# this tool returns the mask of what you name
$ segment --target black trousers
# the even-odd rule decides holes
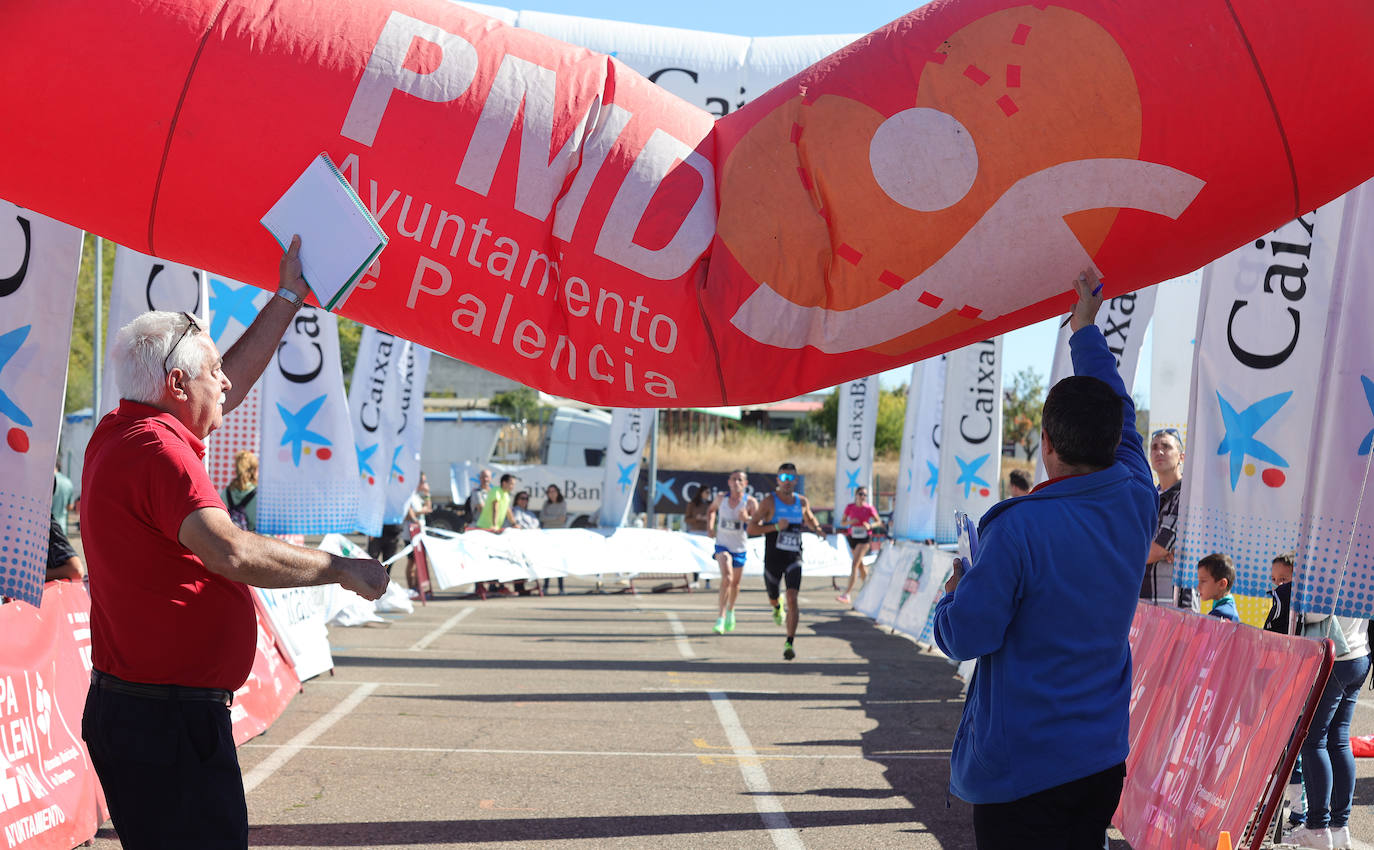
[[[242,779],[232,735],[229,707],[209,700],[180,700],[147,698],[92,687],[88,694],[81,731],[101,783],[118,837],[126,850],[203,848],[207,850],[241,850],[248,847],[248,821]]]
[[[978,850],[1106,850],[1108,842],[1106,833],[1121,797],[1126,771],[1123,763],[1096,774],[1057,786],[1008,803],[974,805],[974,830]]]

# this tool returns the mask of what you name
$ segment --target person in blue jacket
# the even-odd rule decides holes
[[[940,649],[953,660],[978,659],[951,754],[951,792],[972,804],[977,848],[1105,849],[1106,832],[1124,786],[1132,673],[1128,636],[1158,518],[1158,499],[1135,420],[1135,408],[1095,317],[1102,302],[1096,274],[1088,269],[1074,283],[1079,298],[1071,315],[1070,348],[1076,375],[1056,383],[1044,402],[1041,449],[1049,478],[1028,495],[994,504],[979,522],[979,548],[966,568],[958,562],[935,613],[935,638]]]

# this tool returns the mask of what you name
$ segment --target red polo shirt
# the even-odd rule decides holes
[[[225,509],[204,467],[205,445],[171,415],[142,404],[122,399],[119,408],[101,419],[87,447],[82,478],[81,529],[91,588],[93,662],[96,669],[132,682],[237,689],[249,675],[256,648],[256,616],[249,587],[208,571],[199,559],[178,541],[179,528],[190,513],[206,507]]]

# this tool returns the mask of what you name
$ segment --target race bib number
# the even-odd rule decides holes
[[[801,531],[789,528],[778,532],[777,543],[777,549],[792,552],[800,552],[802,544],[801,537]]]
[[[864,525],[855,525],[850,527],[850,537],[856,540],[863,539],[867,539],[869,535],[869,529]]]

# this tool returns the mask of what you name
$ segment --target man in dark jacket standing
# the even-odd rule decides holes
[[[1093,323],[1101,302],[1096,275],[1089,269],[1074,283],[1079,297],[1072,314],[1070,347],[1076,374],[1053,387],[1043,407],[1042,450],[1049,479],[1027,495],[993,505],[980,522],[980,547],[965,571],[957,567],[936,610],[935,640],[953,660],[979,659],[951,755],[951,791],[974,805],[974,828],[979,850],[998,848],[1073,850],[1106,847],[1106,832],[1123,788],[1128,745],[1131,662],[1128,636],[1157,519],[1158,499],[1135,422],[1135,408],[1101,332]]]

